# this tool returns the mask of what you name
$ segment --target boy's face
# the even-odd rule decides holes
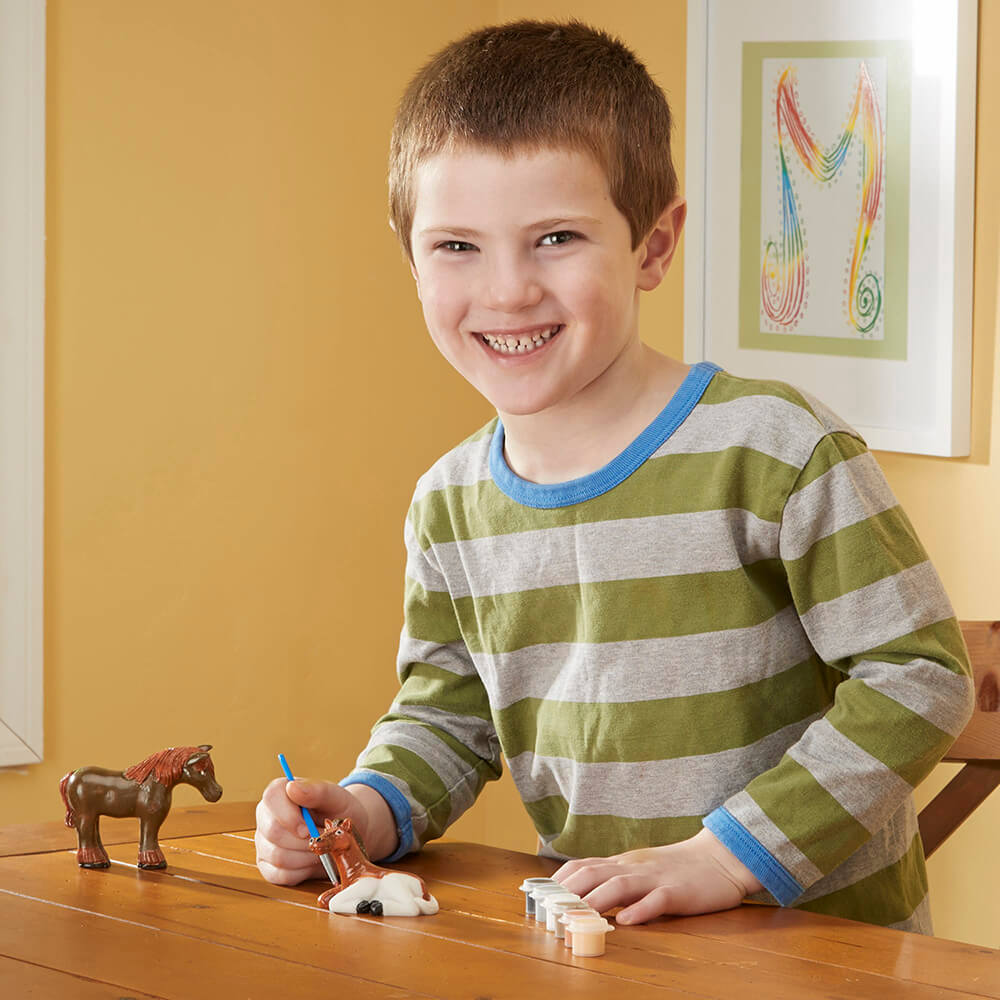
[[[413,271],[430,335],[445,358],[503,414],[525,415],[557,410],[599,380],[638,342],[638,289],[651,287],[642,265],[647,250],[643,243],[633,252],[628,222],[612,202],[605,173],[591,157],[571,150],[545,150],[505,157],[496,152],[465,148],[437,155],[419,167],[415,179],[416,202],[412,233]]]

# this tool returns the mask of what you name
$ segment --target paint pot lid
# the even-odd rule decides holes
[[[580,897],[570,893],[564,894],[555,894],[546,898],[545,906],[547,910],[551,910],[555,912],[563,913],[567,911],[585,909],[589,912],[596,912],[583,903]]]
[[[594,917],[585,915],[581,916],[570,916],[564,921],[572,934],[603,933],[611,933],[615,928],[611,923],[598,915]]]
[[[546,895],[545,900],[546,909],[550,909],[559,910],[571,907],[573,908],[577,907],[582,903],[582,899],[578,895],[567,892]]]
[[[549,885],[542,885],[534,887],[530,890],[531,896],[536,900],[556,894],[563,894],[568,891],[561,885],[557,883]]]
[[[519,891],[527,893],[542,885],[560,885],[550,878],[533,878],[525,878],[523,882],[519,887]]]

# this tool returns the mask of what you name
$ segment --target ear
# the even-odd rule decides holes
[[[678,196],[669,204],[655,224],[650,233],[640,246],[639,269],[637,277],[637,287],[647,291],[655,289],[661,282],[669,267],[676,249],[686,216],[686,201]]]
[[[196,753],[187,760],[184,766],[188,767],[192,766],[198,762],[207,758],[209,754],[205,753]]]
[[[199,745],[197,749],[208,752],[212,749],[212,745]]]
[[[410,263],[410,270],[416,285],[417,299],[422,301],[421,296],[419,275],[411,258]]]

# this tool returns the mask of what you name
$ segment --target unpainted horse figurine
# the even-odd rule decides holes
[[[323,832],[316,838],[310,838],[309,847],[316,855],[329,854],[338,873],[340,882],[321,894],[317,901],[320,906],[339,913],[362,912],[384,912],[388,916],[430,914],[437,912],[439,905],[418,876],[383,868],[371,862],[364,847],[349,818],[333,820],[326,819]],[[381,904],[377,909],[368,907],[373,901]]]
[[[82,767],[65,775],[60,782],[60,791],[66,810],[65,825],[78,830],[78,865],[83,868],[101,869],[110,867],[110,860],[101,842],[99,830],[99,816],[125,817],[136,816],[140,822],[138,867],[142,869],[163,869],[168,865],[158,843],[158,832],[170,809],[174,784],[182,783],[192,785],[210,802],[219,801],[223,790],[215,779],[214,765],[209,754],[212,745],[165,748],[122,772],[95,767]]]

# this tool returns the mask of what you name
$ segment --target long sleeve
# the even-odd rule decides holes
[[[377,722],[353,772],[341,784],[365,783],[379,791],[390,805],[397,822],[399,846],[391,861],[441,835],[475,800],[485,783],[500,777],[502,770],[500,750],[485,690],[463,640],[447,584],[429,545],[425,550],[417,537],[412,509],[405,526],[407,557],[403,629],[401,633],[397,666],[401,687],[388,713]]]
[[[970,667],[958,623],[933,567],[873,458],[858,438],[846,433],[830,433],[820,440],[787,498],[780,525],[779,552],[794,604],[812,647],[824,662],[843,674],[830,709],[811,724],[774,767],[762,773],[705,819],[705,824],[748,865],[779,902],[787,905],[849,858],[896,816],[914,789],[941,758],[970,716],[973,695]]]

